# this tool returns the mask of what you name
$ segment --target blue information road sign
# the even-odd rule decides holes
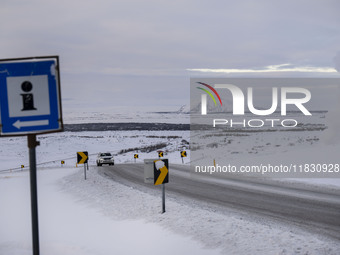
[[[61,108],[61,102],[59,80],[59,63],[57,55],[52,57],[43,57],[22,59],[0,60],[0,136],[24,135],[45,133],[62,131],[63,127]]]

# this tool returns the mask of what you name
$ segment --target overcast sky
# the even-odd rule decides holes
[[[51,55],[59,55],[61,62],[61,80],[64,111],[69,107],[103,108],[119,106],[140,107],[144,105],[156,108],[172,107],[176,108],[189,103],[189,78],[198,76],[207,77],[215,75],[226,77],[235,76],[243,77],[261,71],[261,77],[290,75],[292,70],[303,71],[302,76],[340,77],[335,71],[336,61],[340,64],[340,0],[286,0],[282,1],[262,0],[221,1],[213,0],[206,1],[188,0],[155,1],[129,0],[60,0],[56,1],[36,0],[23,1],[9,0],[2,0],[0,10],[0,57],[5,58]]]

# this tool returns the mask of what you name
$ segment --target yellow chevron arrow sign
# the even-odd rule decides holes
[[[83,164],[88,162],[88,152],[86,151],[84,152],[77,152],[77,164]]]
[[[154,185],[158,185],[169,182],[168,167],[168,159],[164,159],[160,160],[155,160],[154,163]]]

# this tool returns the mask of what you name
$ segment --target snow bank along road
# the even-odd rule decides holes
[[[175,165],[171,165],[169,171],[170,171],[169,182],[166,186],[167,195],[179,195],[185,198],[198,200],[209,204],[216,209],[221,210],[226,207],[238,209],[257,215],[261,217],[265,216],[302,227],[314,233],[325,234],[340,240],[340,190],[324,188],[313,189],[312,187],[301,184],[276,183],[268,181],[237,179],[220,179],[204,178],[196,179],[191,178],[188,166]],[[144,183],[144,164],[120,164],[113,167],[105,166],[99,168],[99,173],[120,183],[137,188],[148,193],[156,193],[161,196],[160,190],[153,187],[153,185]]]

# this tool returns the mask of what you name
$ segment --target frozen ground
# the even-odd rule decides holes
[[[79,170],[75,168],[60,168],[38,171],[38,184],[41,254],[52,255],[87,255],[94,254],[98,255],[117,254],[159,254],[160,250],[164,254],[218,254],[218,250],[206,249],[200,243],[185,236],[174,233],[155,223],[145,221],[142,217],[116,217],[125,205],[133,212],[136,208],[130,203],[136,200],[134,192],[126,188],[125,198],[121,197],[123,193],[117,185],[103,180],[94,173],[90,173],[91,181],[85,183]],[[28,172],[23,172],[0,175],[0,202],[1,206],[0,215],[0,254],[23,255],[32,254],[31,241],[29,181]],[[112,186],[120,190],[120,194],[114,193],[104,195],[100,192],[108,191],[105,186]],[[166,218],[166,214],[161,216],[155,207],[154,217],[159,219]],[[70,191],[68,185],[78,191],[86,192],[82,194]],[[109,198],[119,195],[121,201],[113,201]],[[91,189],[87,193],[86,185]],[[108,208],[114,210],[109,213]],[[101,191],[101,185],[105,185]]]
[[[226,210],[222,213],[211,209],[208,205],[188,200],[172,195],[167,198],[167,210],[166,214],[161,214],[161,201],[160,197],[150,195],[107,179],[98,174],[96,170],[90,169],[88,173],[88,179],[84,181],[82,168],[59,168],[45,169],[38,171],[38,184],[40,227],[41,254],[85,255],[90,254],[102,255],[111,254],[159,254],[160,250],[164,254],[279,254],[338,254],[340,247],[339,243],[326,237],[318,236],[288,224],[251,216],[243,212],[230,209]],[[31,253],[31,245],[29,193],[29,177],[27,171],[0,174],[0,202],[1,206],[0,215],[0,254],[26,255]]]

